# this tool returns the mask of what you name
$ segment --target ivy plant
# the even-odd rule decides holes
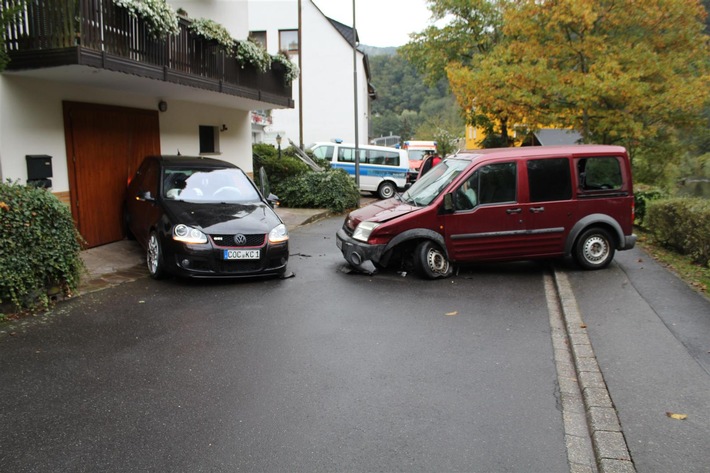
[[[189,26],[190,31],[208,40],[216,41],[224,50],[229,55],[234,55],[235,42],[224,26],[210,19],[202,18],[194,19]]]
[[[0,303],[10,303],[19,308],[48,307],[50,300],[47,290],[57,290],[67,297],[76,292],[84,266],[80,254],[82,240],[74,225],[70,210],[47,190],[8,181],[0,184],[0,272]]]
[[[237,42],[236,53],[235,58],[241,63],[243,69],[246,64],[250,64],[257,68],[262,73],[270,70],[272,57],[267,52],[260,44],[248,39],[248,40]]]
[[[283,52],[279,52],[279,53],[273,56],[272,57],[273,62],[279,63],[284,65],[286,70],[285,80],[287,85],[292,83],[299,76],[300,72],[298,65],[292,62],[287,54]]]
[[[113,4],[127,9],[130,15],[134,17],[143,19],[146,23],[151,34],[158,39],[164,39],[169,35],[176,35],[179,31],[178,18],[175,12],[169,4],[164,0],[113,0]]]

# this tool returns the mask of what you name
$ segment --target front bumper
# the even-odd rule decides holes
[[[223,260],[222,255],[225,248],[214,247],[209,243],[202,245],[191,245],[172,242],[170,254],[165,255],[169,271],[178,276],[196,278],[230,278],[272,276],[279,276],[285,273],[288,261],[289,252],[287,243],[272,245],[268,243],[260,248],[260,258],[253,260]]]
[[[373,274],[377,271],[375,266],[380,260],[385,251],[385,245],[372,245],[354,239],[346,232],[343,227],[336,233],[336,245],[341,251],[346,261],[353,267],[362,272],[369,274]]]

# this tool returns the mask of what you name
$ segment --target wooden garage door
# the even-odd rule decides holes
[[[90,248],[120,240],[126,236],[123,221],[123,204],[127,183],[145,156],[160,153],[158,111],[153,111],[71,102],[64,102],[64,119],[71,198],[71,209],[78,228]]]

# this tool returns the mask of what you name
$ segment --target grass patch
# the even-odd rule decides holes
[[[651,233],[639,228],[634,228],[639,237],[638,244],[660,264],[675,274],[684,281],[692,288],[708,297],[708,289],[710,286],[710,268],[692,262],[690,257],[678,254],[678,253],[665,248],[654,242]]]

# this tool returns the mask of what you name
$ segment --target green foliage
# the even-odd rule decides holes
[[[176,13],[168,3],[164,0],[113,0],[114,4],[127,9],[130,15],[134,17],[143,19],[147,24],[150,34],[159,39],[165,39],[169,35],[175,35],[179,32],[178,19]]]
[[[667,191],[666,191],[661,188],[644,185],[635,186],[634,192],[635,204],[635,224],[645,228],[647,209],[650,202],[662,199],[666,199],[670,197]]]
[[[230,34],[224,26],[210,19],[204,18],[198,18],[191,21],[189,28],[192,32],[208,40],[216,41],[224,50],[228,55],[232,55],[235,45],[235,43]]]
[[[31,186],[24,186],[9,182],[0,184],[0,232],[2,236],[0,243],[0,302],[10,302],[19,308],[47,307],[49,303],[47,290],[56,286],[65,295],[69,295],[77,289],[83,265],[80,255],[80,244],[81,238],[74,225],[71,214],[67,206],[63,204],[49,191]]]
[[[334,212],[340,212],[357,207],[360,195],[354,180],[343,169],[328,169],[322,172],[310,172],[286,179],[279,187],[279,197],[284,206],[298,208],[327,208]]]
[[[7,26],[16,21],[19,17],[18,15],[22,10],[24,6],[24,1],[22,0],[15,5],[9,8],[5,3],[0,14],[0,38],[4,37]],[[2,72],[6,67],[10,60],[6,48],[5,42],[0,43],[0,72]]]
[[[253,146],[253,167],[255,174],[255,179],[257,183],[260,170],[263,168],[267,174],[272,191],[281,198],[280,191],[281,185],[287,178],[300,175],[309,171],[309,167],[295,155],[295,151],[290,148],[282,150],[280,159],[277,149],[271,145],[261,143]]]
[[[702,199],[682,198],[669,199],[652,201],[648,203],[647,212],[648,226],[657,242],[682,254],[691,256],[696,263],[707,266],[710,261],[710,201]]]

